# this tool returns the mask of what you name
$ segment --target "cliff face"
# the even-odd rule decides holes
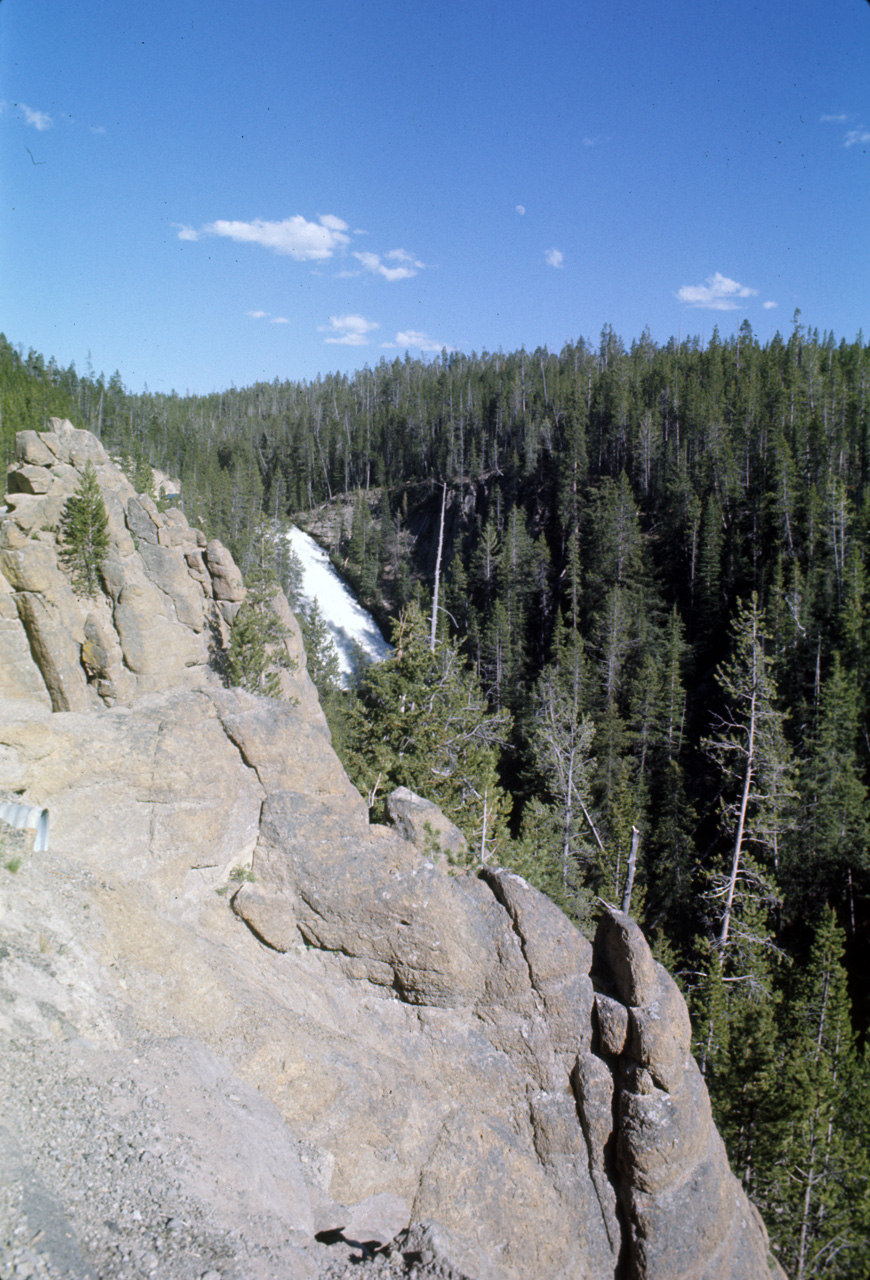
[[[591,945],[550,902],[512,874],[453,875],[392,828],[374,826],[331,749],[291,616],[291,702],[277,703],[224,688],[209,663],[244,593],[227,551],[136,495],[93,437],[54,420],[51,434],[22,433],[0,525],[0,798],[51,810],[51,845],[46,854],[23,847],[18,871],[0,870],[0,1096],[0,1166],[6,1173],[4,1240],[27,1239],[33,1275],[301,1277],[343,1274],[349,1240],[394,1242],[392,1254],[359,1263],[351,1272],[503,1280],[708,1277],[753,1280],[771,1274],[765,1230],[730,1171],[689,1046],[689,1022],[680,993],[631,920],[613,911]],[[100,600],[80,600],[58,561],[54,526],[88,459],[94,462],[110,515],[111,546]],[[414,837],[413,797],[397,797],[404,833]]]

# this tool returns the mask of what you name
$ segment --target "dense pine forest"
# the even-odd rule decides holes
[[[437,800],[463,830],[472,865],[485,861],[513,867],[551,895],[586,930],[601,899],[630,908],[688,994],[696,1048],[734,1168],[764,1214],[782,1264],[793,1277],[865,1277],[870,1269],[870,1061],[867,1056],[870,947],[870,345],[807,329],[796,312],[790,334],[761,345],[745,321],[736,337],[654,343],[647,333],[627,348],[611,330],[562,349],[385,361],[354,375],[262,384],[201,397],[128,392],[120,377],[84,376],[0,340],[0,446],[9,461],[16,433],[60,414],[95,432],[147,488],[154,467],[178,478],[187,517],[228,544],[246,573],[263,573],[264,532],[291,517],[316,529],[359,594],[392,629],[393,658],[359,673],[355,690],[339,691],[316,612],[304,620],[311,662],[345,765],[379,817],[384,795],[401,783]],[[293,565],[274,536],[271,570],[293,591]]]

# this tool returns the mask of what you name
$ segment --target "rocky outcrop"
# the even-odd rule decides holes
[[[387,797],[387,808],[391,822],[402,836],[417,847],[419,851],[432,857],[445,856],[452,861],[459,863],[466,861],[468,850],[467,841],[460,830],[448,819],[435,804],[415,794],[405,787],[398,787]]]
[[[220,683],[213,668],[215,655],[226,642],[228,628],[246,594],[241,574],[223,544],[190,528],[182,511],[173,507],[161,513],[151,499],[137,493],[94,436],[53,418],[49,433],[23,432],[17,436],[17,460],[8,470],[5,514],[0,515],[0,696],[47,696],[54,711],[86,711],[102,706],[128,705],[140,694],[167,689],[194,689]],[[58,557],[56,531],[65,503],[80,483],[87,462],[95,467],[109,516],[110,549],[102,568],[103,591],[99,597],[77,597]],[[309,682],[285,676],[285,693],[306,698],[306,714],[322,722]],[[290,614],[287,648],[297,666],[304,657],[299,630]]]
[[[396,1237],[393,1272],[483,1280],[713,1280],[760,1280],[770,1274],[765,1231],[730,1171],[689,1046],[688,1017],[680,994],[630,918],[607,913],[593,945],[521,877],[496,869],[456,874],[446,856],[455,837],[440,813],[406,791],[390,798],[395,827],[375,826],[332,751],[302,660],[292,674],[294,702],[274,702],[224,687],[209,664],[208,635],[225,627],[244,590],[227,552],[135,494],[89,435],[55,422],[51,433],[20,437],[0,546],[0,799],[51,809],[51,852],[24,852],[16,874],[0,871],[0,1155],[46,1191],[27,1220],[55,1205],[56,1238],[93,1272],[151,1274],[185,1280],[208,1274],[298,1280],[333,1274],[330,1250]],[[95,463],[110,513],[112,540],[102,599],[83,602],[69,590],[50,528],[87,459]],[[142,1115],[142,1150],[161,1163],[160,1197],[144,1183],[116,1132]],[[79,1196],[78,1159],[53,1157],[87,1150],[90,1192]],[[88,1122],[75,1128],[69,1098],[80,1097]]]

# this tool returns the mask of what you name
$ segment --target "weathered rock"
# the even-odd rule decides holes
[[[208,543],[206,550],[206,563],[212,579],[213,592],[215,599],[232,603],[239,603],[244,600],[246,593],[242,576],[229,552],[218,540],[214,539]]]
[[[647,1280],[699,1280],[721,1276],[763,1276],[780,1270],[771,1263],[766,1232],[729,1167],[724,1147],[714,1126],[706,1087],[690,1051],[691,1030],[685,1005],[673,979],[653,958],[640,929],[630,918],[612,909],[601,920],[595,942],[595,978],[611,992],[597,996],[601,1049],[615,1058],[616,1114],[616,1180],[626,1222],[629,1275]]]
[[[10,492],[14,493],[18,492],[28,494],[40,495],[48,492],[52,482],[52,472],[44,466],[24,465],[12,470],[8,478]]]
[[[701,1077],[689,1054],[689,1025],[681,995],[630,919],[614,912],[604,918],[594,949],[553,904],[516,875],[493,869],[458,875],[431,857],[431,831],[442,846],[454,837],[442,815],[409,794],[391,798],[398,829],[368,825],[368,810],[332,752],[292,614],[279,596],[296,668],[283,677],[291,702],[276,703],[223,687],[207,664],[207,635],[223,635],[245,592],[227,549],[198,537],[182,517],[137,496],[94,438],[55,420],[51,433],[19,437],[17,485],[48,485],[44,493],[14,493],[0,527],[0,793],[51,812],[51,852],[28,855],[17,875],[0,884],[0,1055],[29,1042],[52,1046],[65,1107],[70,1074],[84,1073],[101,1095],[122,1075],[147,1099],[159,1099],[167,1143],[151,1136],[141,1153],[163,1161],[194,1211],[255,1251],[237,1273],[314,1280],[324,1262],[316,1231],[386,1242],[419,1256],[420,1277],[464,1280],[761,1279],[769,1275],[764,1230],[728,1168]],[[87,460],[94,461],[109,511],[111,548],[102,570],[106,595],[85,602],[73,594],[44,524],[75,487]],[[78,1146],[50,1172],[71,1248],[103,1275],[113,1273],[102,1247],[123,1215],[108,1203],[91,1222],[75,1178]],[[14,1129],[21,1168],[48,1160],[39,1106],[22,1107],[0,1069],[0,1105]],[[96,1196],[130,1195],[130,1173],[121,1161]]]
[[[108,608],[95,602],[85,621],[84,628],[84,639],[81,649],[81,661],[89,681],[94,683],[97,691],[108,707],[120,702],[129,702],[136,694],[136,680],[132,672],[125,666],[123,652],[116,632],[112,624]]]
[[[601,1052],[608,1056],[619,1056],[625,1050],[628,1034],[629,1014],[625,1005],[598,992],[595,1001]]]
[[[151,501],[142,495],[132,496],[128,499],[126,513],[126,523],[134,539],[147,544],[157,545],[159,529],[159,514]]]
[[[48,448],[36,431],[24,431],[18,433],[16,437],[16,457],[20,462],[31,465],[44,466],[55,461],[55,455]]]
[[[81,470],[89,460],[96,466],[103,465],[110,465],[110,459],[98,439],[90,431],[74,428],[69,421],[53,417],[48,420],[52,431],[40,434],[40,439],[59,461]]]
[[[364,1244],[385,1245],[408,1227],[410,1220],[410,1209],[406,1200],[387,1192],[368,1197],[358,1204],[348,1208],[331,1202],[324,1203],[315,1210],[315,1224],[317,1232],[341,1232],[348,1241]]]
[[[9,698],[34,699],[50,706],[50,697],[40,671],[33,658],[27,636],[17,610],[11,587],[5,576],[0,573],[0,699]]]
[[[419,851],[430,857],[447,856],[450,861],[463,862],[468,852],[467,841],[460,830],[442,813],[438,806],[417,795],[404,786],[394,790],[387,798],[387,808],[391,820],[403,837],[417,847]]]
[[[71,607],[65,618],[58,606],[58,599],[44,594],[25,590],[16,592],[15,601],[19,616],[27,635],[31,650],[50,695],[52,706],[56,711],[85,711],[91,706],[85,675],[80,660],[82,633],[77,609]]]

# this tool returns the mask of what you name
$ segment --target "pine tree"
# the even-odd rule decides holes
[[[725,699],[724,711],[717,716],[716,733],[706,743],[708,754],[720,767],[723,777],[723,830],[732,848],[723,873],[715,872],[711,879],[710,903],[717,918],[717,942],[723,952],[727,944],[737,897],[770,896],[770,871],[777,872],[782,853],[781,840],[792,821],[790,809],[794,799],[791,756],[784,732],[785,715],[778,709],[771,659],[764,649],[767,641],[757,598],[755,594],[748,604],[740,604],[734,630],[734,655],[717,669],[717,679]],[[751,867],[747,853],[748,846],[753,848],[757,858]]]
[[[60,560],[71,573],[72,585],[77,594],[88,596],[95,595],[100,585],[100,571],[109,549],[108,515],[93,462],[87,461],[81,480],[74,493],[67,501],[60,516],[58,538]]]
[[[596,729],[587,713],[589,676],[582,641],[575,630],[564,630],[559,619],[554,640],[556,652],[553,663],[545,668],[533,690],[533,715],[529,736],[534,766],[544,791],[525,811],[519,855],[523,860],[522,872],[539,887],[544,889],[576,919],[587,917],[591,887],[601,879],[604,851],[592,812],[592,779],[597,763],[591,752]]]
[[[835,653],[832,670],[821,686],[818,724],[811,736],[800,769],[802,816],[792,854],[786,860],[783,879],[789,894],[789,915],[793,918],[814,918],[819,902],[829,901],[844,904],[849,921],[855,922],[855,881],[863,881],[870,870],[870,825],[867,814],[867,788],[863,779],[857,749],[861,724],[859,683],[843,668],[839,654]]]
[[[227,671],[230,683],[254,693],[276,698],[281,696],[281,671],[292,669],[294,663],[287,651],[285,642],[289,632],[276,611],[275,600],[280,591],[275,566],[275,540],[282,535],[270,526],[261,523],[255,528],[252,540],[252,561],[247,573],[247,594],[232,624],[227,655]]]
[[[311,605],[300,610],[298,616],[306,653],[308,674],[317,688],[321,703],[335,695],[341,688],[341,673],[338,653],[330,630],[320,610],[316,597]]]
[[[409,605],[396,625],[393,652],[384,662],[371,665],[362,676],[347,728],[345,766],[376,814],[382,815],[383,797],[398,786],[406,786],[436,803],[465,834],[475,862],[495,861],[507,835],[505,822],[510,804],[499,783],[498,768],[500,750],[510,732],[510,716],[505,712],[491,713],[477,680],[454,644],[445,640],[430,648],[428,622],[417,605]]]
[[[765,1165],[759,1170],[758,1197],[772,1227],[782,1263],[795,1279],[867,1276],[870,1258],[870,1084],[866,1061],[856,1050],[843,960],[844,938],[833,911],[828,907],[822,915],[806,971],[797,975],[791,1000],[785,1005],[788,1049],[778,1088],[787,1111]]]

